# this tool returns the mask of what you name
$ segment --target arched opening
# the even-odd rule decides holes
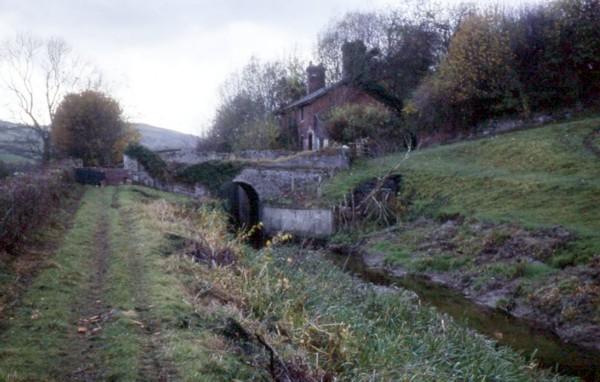
[[[247,230],[256,226],[260,221],[260,206],[259,197],[255,189],[250,184],[242,182],[234,182],[234,186],[232,201],[232,214],[238,226]]]

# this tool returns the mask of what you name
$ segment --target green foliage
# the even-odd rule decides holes
[[[542,278],[556,272],[556,270],[544,263],[525,263],[521,266],[523,270],[517,272],[524,277],[530,279]]]
[[[481,120],[492,116],[521,110],[519,102],[519,91],[520,87],[513,63],[513,55],[508,34],[502,27],[502,16],[498,14],[473,14],[464,19],[451,41],[448,52],[438,69],[432,76],[423,81],[412,100],[411,105],[418,110],[419,116],[418,128],[430,130],[442,126],[452,129],[468,127]]]
[[[190,184],[200,183],[209,188],[212,192],[217,193],[219,192],[222,186],[230,182],[240,173],[244,166],[242,162],[234,162],[230,161],[226,162],[220,161],[209,161],[185,167],[174,175],[175,180]]]
[[[125,154],[138,161],[151,176],[159,180],[164,181],[169,180],[169,174],[166,162],[157,154],[144,146],[139,144],[130,144],[125,150]]]
[[[329,113],[327,119],[327,128],[331,139],[341,143],[352,143],[359,139],[370,138],[379,138],[385,135],[389,140],[394,138],[388,134],[394,132],[395,129],[393,116],[388,110],[378,106],[350,104],[333,108]]]

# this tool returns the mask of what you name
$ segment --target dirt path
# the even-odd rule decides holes
[[[172,380],[175,374],[174,370],[168,361],[164,360],[161,356],[160,351],[162,344],[160,329],[160,324],[156,318],[152,313],[153,306],[150,301],[148,295],[148,283],[145,277],[145,269],[146,265],[142,253],[138,253],[134,250],[129,250],[127,258],[127,266],[131,279],[131,285],[134,291],[135,305],[135,309],[138,314],[139,321],[143,323],[142,329],[143,333],[142,341],[143,347],[138,373],[138,381],[158,381],[162,382]],[[116,193],[113,198],[112,206],[119,209],[121,220],[121,226],[128,237],[135,237],[135,221],[128,210],[121,209],[118,198],[119,194]]]
[[[101,213],[98,217],[94,238],[95,251],[91,254],[93,258],[91,263],[93,270],[89,278],[85,292],[77,302],[73,310],[76,319],[73,323],[77,328],[70,332],[72,346],[64,360],[65,377],[74,381],[94,381],[103,380],[103,369],[97,349],[102,345],[98,340],[102,327],[102,323],[110,318],[112,311],[104,296],[106,288],[106,278],[109,268],[109,261],[111,255],[109,241],[109,224],[106,209],[102,209]]]
[[[167,305],[182,298],[169,282],[165,283],[165,275],[157,269],[161,263],[157,250],[160,242],[142,216],[137,215],[139,205],[121,187],[87,188],[69,229],[61,232],[61,244],[53,257],[22,293],[22,297],[7,317],[4,330],[0,331],[0,380],[29,381],[170,381],[176,378],[175,365],[165,354],[173,327],[164,322],[172,323],[173,319]]]

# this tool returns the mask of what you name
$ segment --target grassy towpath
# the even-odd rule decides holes
[[[7,328],[0,336],[0,381],[25,381],[169,380],[175,373],[161,352],[160,325],[159,315],[152,310],[164,308],[169,299],[182,300],[181,289],[171,288],[159,273],[149,270],[160,265],[155,262],[161,258],[156,250],[161,244],[161,238],[136,221],[134,214],[134,191],[109,187],[88,189],[74,220],[72,227],[66,234],[63,243],[45,269],[41,271],[24,296],[20,305],[7,320]],[[163,314],[161,319],[169,320],[169,314]]]

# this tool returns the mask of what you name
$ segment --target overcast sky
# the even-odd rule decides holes
[[[28,32],[41,37],[59,36],[65,39],[78,53],[98,66],[110,84],[113,95],[121,102],[127,116],[132,121],[143,122],[184,132],[199,134],[208,126],[215,110],[219,85],[232,72],[243,66],[252,55],[265,59],[278,58],[295,51],[308,58],[313,51],[317,34],[331,17],[337,17],[350,10],[383,8],[399,2],[391,0],[221,0],[214,1],[192,0],[0,0],[0,40],[20,32]],[[12,119],[4,105],[0,102],[0,119]],[[524,0],[509,0],[513,3]]]

